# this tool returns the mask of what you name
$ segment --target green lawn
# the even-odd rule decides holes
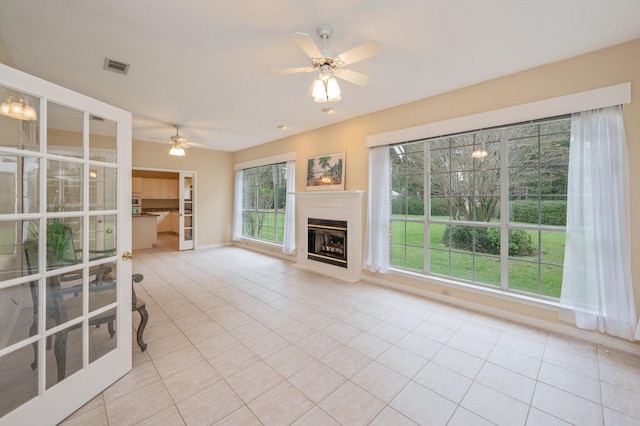
[[[559,298],[562,280],[562,267],[564,256],[565,234],[561,232],[543,231],[528,231],[535,245],[539,247],[538,253],[532,256],[509,257],[509,287],[515,290],[552,297]],[[450,250],[441,241],[446,225],[440,224],[430,224],[430,273],[498,287],[500,286],[501,266],[499,257],[485,254],[478,254],[474,256],[471,252],[459,250]],[[420,271],[424,271],[424,223],[408,222],[392,222],[392,265]],[[539,258],[543,264],[539,267],[538,262]]]
[[[562,266],[564,259],[565,236],[564,232],[541,231],[528,231],[535,245],[539,247],[538,253],[532,256],[513,256],[509,258],[509,285],[510,289],[556,298],[559,298],[562,280]],[[429,245],[430,249],[430,273],[497,287],[500,287],[501,267],[499,256],[480,254],[473,255],[470,251],[451,250],[440,242],[446,225],[440,224],[431,224]],[[398,267],[421,271],[425,271],[424,258],[424,225],[420,222],[394,222],[392,226],[392,253],[391,264]],[[267,213],[257,238],[268,241],[274,241],[273,213]],[[282,243],[284,223],[284,214],[279,214],[278,219],[278,236],[277,243]],[[538,266],[538,260],[543,263]]]
[[[277,226],[277,239],[274,237],[276,229],[274,226],[274,213],[264,213],[264,219],[261,226],[260,226],[257,238],[263,240],[279,243],[283,243],[284,217],[284,212],[278,214],[276,228]],[[245,227],[245,236],[247,232]]]

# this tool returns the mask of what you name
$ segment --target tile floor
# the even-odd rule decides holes
[[[491,425],[640,425],[640,358],[575,339],[364,282],[349,284],[302,270],[285,261],[233,247],[183,252],[171,251],[167,239],[164,246],[135,253],[134,271],[146,275],[136,292],[146,300],[151,319],[145,335],[149,350],[142,354],[134,343],[133,370],[67,419],[63,425],[308,425]]]

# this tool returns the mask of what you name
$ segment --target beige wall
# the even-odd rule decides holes
[[[0,63],[10,66],[12,66],[12,63],[9,58],[3,43],[0,40]]]
[[[599,51],[503,77],[465,88],[367,115],[341,123],[234,153],[233,158],[234,163],[292,151],[297,153],[296,187],[299,192],[305,189],[306,157],[342,150],[346,151],[346,170],[345,185],[347,190],[367,190],[367,173],[368,153],[364,145],[366,136],[531,102],[630,81],[632,82],[632,103],[623,107],[629,154],[630,178],[632,184],[640,180],[640,93],[640,38],[633,41]],[[550,321],[557,321],[557,314],[546,310],[454,289],[451,296]],[[633,274],[637,311],[640,311],[640,195],[632,186],[631,199],[631,229]],[[440,292],[441,286],[427,281],[395,276],[379,276],[385,279],[426,290]]]
[[[223,244],[230,241],[232,216],[234,177],[231,153],[193,148],[187,150],[185,157],[175,157],[168,154],[170,146],[166,144],[134,140],[132,150],[132,160],[133,168],[151,168],[181,171],[196,171],[196,243],[199,247]]]

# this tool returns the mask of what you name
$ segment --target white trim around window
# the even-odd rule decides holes
[[[529,121],[549,117],[557,116],[616,105],[627,104],[631,103],[631,83],[627,82],[601,88],[534,102],[451,119],[403,129],[367,136],[365,140],[365,147],[371,147],[406,142],[473,130]]]
[[[281,163],[285,163],[289,161],[296,161],[296,151],[290,152],[276,155],[238,163],[237,162],[234,166],[235,171],[239,170],[257,167],[274,164]]]

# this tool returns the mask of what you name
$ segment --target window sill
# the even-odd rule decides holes
[[[283,245],[280,243],[275,243],[270,241],[247,237],[242,236],[239,242],[240,243],[244,245],[245,244],[254,244],[263,246],[268,247],[278,248],[282,249]]]
[[[295,254],[283,254],[283,245],[263,240],[256,239],[243,237],[238,241],[231,242],[236,246],[259,252],[273,256],[290,261],[295,260]]]
[[[559,312],[559,301],[542,299],[515,292],[507,292],[497,289],[460,282],[449,279],[391,268],[387,275],[393,276],[404,277],[431,284],[464,291],[468,293],[475,293],[495,298],[518,303],[555,312]]]

